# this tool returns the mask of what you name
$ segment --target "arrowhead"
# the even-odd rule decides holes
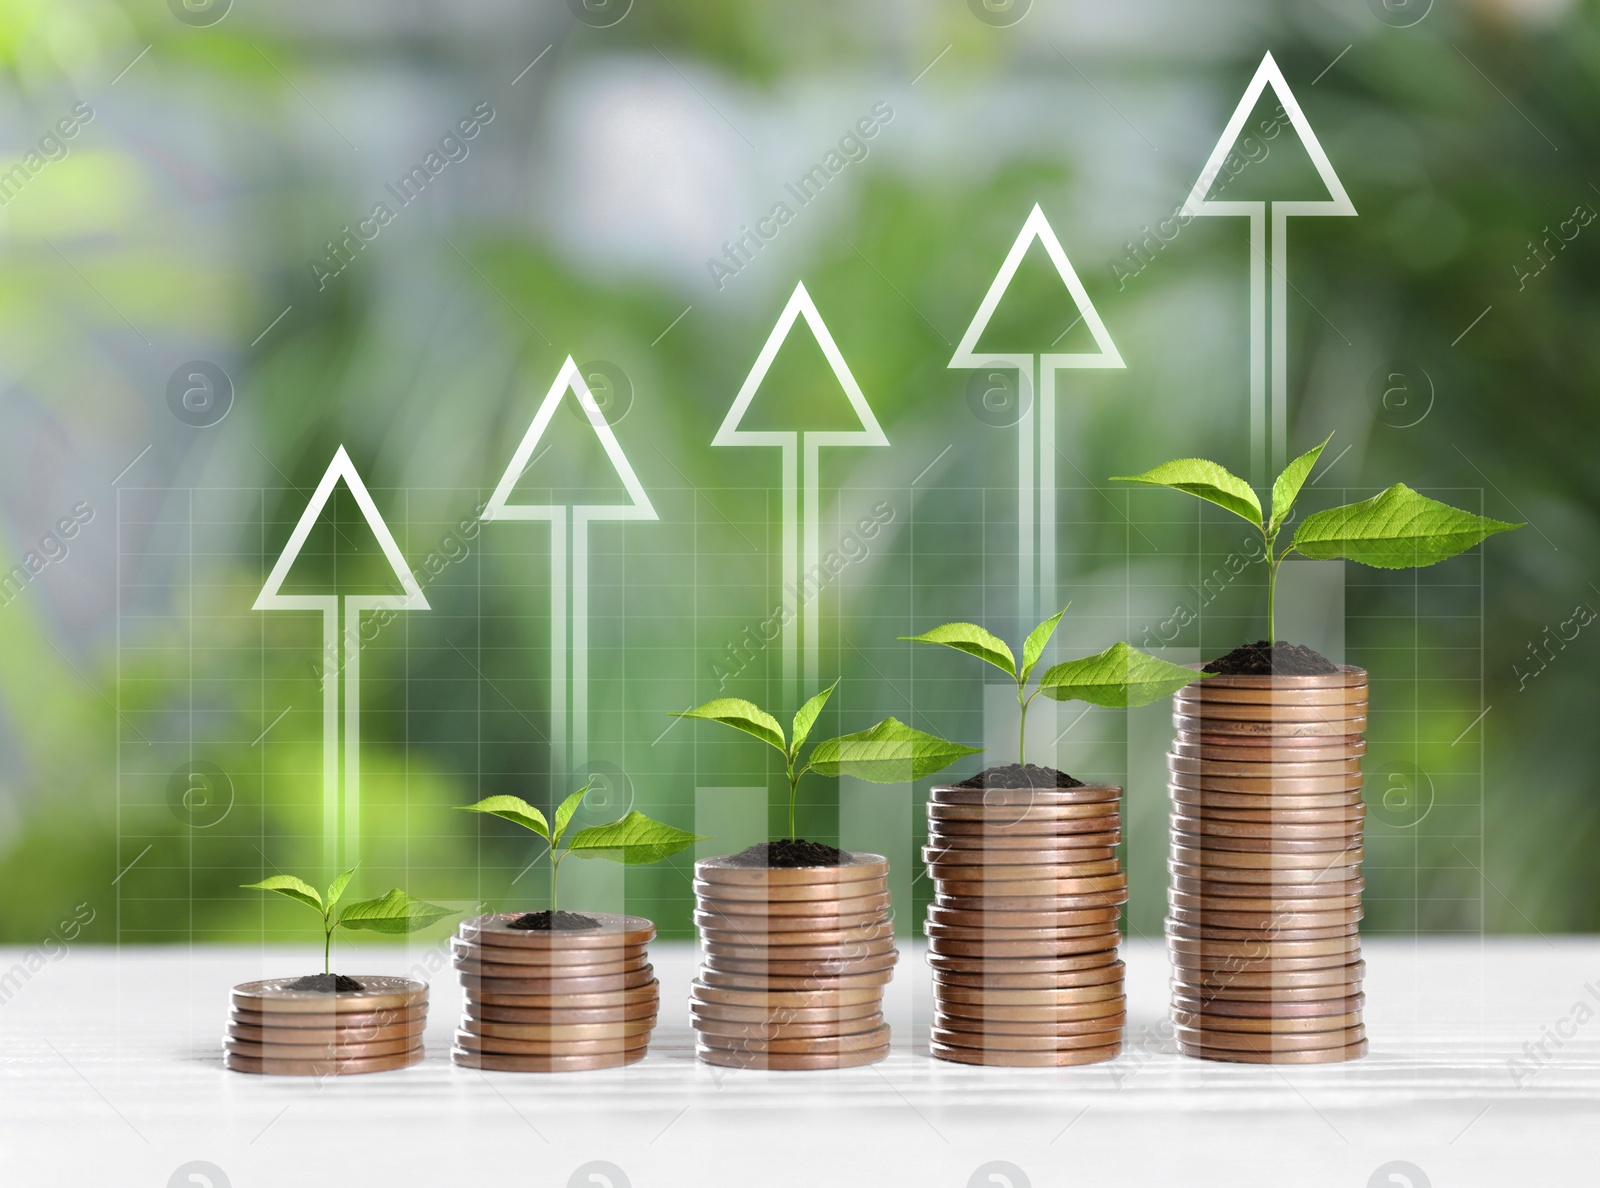
[[[1269,88],[1304,150],[1327,196],[1319,199],[1271,199],[1283,214],[1353,215],[1357,213],[1326,154],[1272,56],[1266,54],[1235,109],[1181,210],[1186,215],[1252,215],[1262,210],[1269,199],[1249,199],[1237,196],[1239,188],[1232,180],[1238,172],[1248,175],[1250,156],[1233,152],[1241,137],[1260,132],[1259,121],[1247,125]],[[1256,160],[1265,161],[1278,151],[1278,138],[1285,129],[1278,129],[1270,139],[1260,139],[1267,152]],[[1208,198],[1211,193],[1226,194],[1227,198]]]
[[[887,446],[889,442],[803,283],[798,283],[711,443],[715,446],[744,445],[791,445],[803,431],[810,442],[821,445]],[[741,427],[755,396],[761,388],[793,327],[803,319],[833,376],[845,396],[858,427],[846,429],[746,429]]]
[[[998,359],[1018,360],[1037,353],[1057,367],[1121,368],[1125,365],[1106,328],[1041,208],[1035,205],[1014,242],[958,346],[949,366],[953,368],[990,366]],[[1002,355],[977,352],[978,341],[988,328],[1030,248],[1036,242],[1040,244],[1072,301],[1078,316],[1094,341],[1096,349],[1090,352],[1050,352],[1054,343],[1041,341],[1035,351]],[[1069,313],[1060,320],[1063,327],[1073,327],[1073,315]]]
[[[554,520],[558,511],[570,506],[576,519],[581,514],[585,520],[657,520],[657,514],[575,361],[569,356],[549,389],[482,514],[482,520]],[[511,503],[515,488],[539,456],[536,452],[547,434],[557,410],[570,394],[622,485],[629,500],[625,503],[583,503],[575,502]]]
[[[402,594],[362,595],[363,605],[373,609],[429,609],[429,605],[387,526],[342,444],[313,494],[270,573],[253,607],[257,610],[276,609],[306,610],[336,608],[339,591],[331,591],[325,594],[286,594],[281,591],[285,581],[341,481],[355,502],[378,544],[386,563],[402,590]]]

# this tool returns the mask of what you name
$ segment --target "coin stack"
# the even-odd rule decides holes
[[[515,1072],[549,1072],[603,1069],[634,1063],[645,1057],[659,1007],[659,986],[647,957],[647,944],[656,934],[649,919],[591,912],[596,928],[530,930],[514,927],[517,914],[491,915],[464,921],[452,941],[454,961],[465,987],[465,1005],[451,1057],[456,1064],[479,1069]]]
[[[224,1046],[226,1068],[240,1072],[285,1075],[343,1075],[400,1069],[422,1061],[428,990],[426,983],[398,977],[367,976],[356,979],[361,989],[332,991],[293,989],[294,977],[244,983],[233,989],[231,1014]]]
[[[1212,676],[1177,692],[1174,712],[1177,735],[1169,760],[1173,813],[1168,943],[1174,966],[1173,1019],[1180,1051],[1201,1058],[1256,1063],[1325,1063],[1359,1058],[1368,1051],[1361,1012],[1363,971],[1359,938],[1363,820],[1360,765],[1367,708],[1367,673],[1347,667],[1324,676]]]
[[[934,787],[929,795],[929,842],[924,852],[936,893],[925,924],[935,985],[931,1053],[942,1059],[969,1064],[1023,1067],[1088,1064],[1118,1056],[1125,1015],[1122,962],[1118,958],[1118,921],[1127,886],[1114,849],[1120,840],[1119,789],[1111,784],[1044,788]]]
[[[768,867],[739,864],[738,856],[707,859],[696,863],[697,922],[704,946],[703,966],[691,989],[691,1008],[699,1058],[717,1066],[782,1070],[844,1068],[874,1063],[888,1056],[890,1029],[882,1015],[882,998],[897,956],[887,883],[888,860],[878,855],[846,852],[837,866]]]

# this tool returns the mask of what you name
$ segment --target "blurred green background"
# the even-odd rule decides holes
[[[1248,471],[1247,227],[1240,218],[1171,223],[1264,52],[1274,53],[1360,215],[1290,222],[1290,451],[1337,433],[1307,507],[1364,497],[1396,480],[1528,528],[1422,574],[1305,570],[1297,637],[1371,670],[1367,928],[1374,933],[1591,930],[1600,924],[1594,676],[1596,581],[1597,149],[1600,13],[1565,0],[1243,4],[689,3],[135,3],[0,1],[0,346],[5,568],[0,614],[0,941],[36,945],[88,902],[94,938],[128,943],[302,937],[305,921],[237,885],[279,871],[323,880],[320,616],[250,608],[337,446],[345,445],[431,602],[378,629],[362,653],[362,867],[355,890],[509,908],[544,904],[526,835],[450,808],[502,791],[548,806],[592,773],[602,777],[581,821],[604,821],[630,805],[714,837],[705,855],[781,832],[782,778],[756,741],[666,715],[721,693],[795,709],[776,647],[751,644],[782,594],[779,451],[709,444],[796,282],[803,279],[892,444],[823,451],[820,543],[844,559],[820,599],[820,681],[843,680],[819,730],[857,730],[887,714],[1010,757],[1011,725],[976,661],[895,642],[951,618],[976,619],[1017,641],[1015,415],[948,359],[1030,209],[1042,205],[1128,364],[1125,370],[1062,372],[1058,433],[1061,658],[1126,638],[1179,659],[1209,657],[1264,633],[1260,574],[1206,585],[1243,538],[1237,525],[1176,495],[1111,488],[1105,477],[1196,454]],[[579,361],[660,518],[590,529],[588,730],[569,752],[552,743],[550,531],[543,524],[474,522],[567,355]],[[1164,898],[1166,706],[1126,715],[1068,706],[1040,723],[1040,759],[1128,786],[1129,930],[1159,935]],[[925,788],[803,786],[802,833],[891,852],[902,931],[914,931],[929,884],[915,874]],[[340,495],[291,574],[301,592],[381,592],[395,583],[357,511]],[[570,401],[517,490],[524,501],[615,503],[620,485]],[[849,408],[803,334],[783,350],[746,428],[848,428]],[[563,906],[624,907],[689,935],[691,853],[655,869],[575,871]],[[982,348],[1080,350],[1086,333],[1061,285],[1031,255]],[[1309,171],[1290,133],[1236,181],[1230,197],[1300,197]]]

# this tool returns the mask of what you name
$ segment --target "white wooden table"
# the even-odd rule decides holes
[[[73,949],[26,978],[0,982],[0,1182],[8,1188],[55,1186],[258,1188],[513,1185],[610,1187],[824,1185],[1017,1188],[1083,1184],[1238,1185],[1578,1185],[1600,1178],[1600,939],[1366,940],[1370,1057],[1354,1064],[1305,1068],[1220,1065],[1176,1056],[1164,1023],[1166,960],[1157,943],[1127,944],[1130,1021],[1125,1056],[1109,1064],[1069,1070],[969,1069],[929,1059],[925,1037],[932,992],[921,950],[905,951],[888,1000],[896,1040],[890,1060],[872,1068],[816,1074],[717,1070],[695,1062],[685,1000],[696,957],[692,944],[656,942],[651,951],[662,983],[662,1019],[648,1060],[623,1070],[554,1076],[485,1074],[453,1067],[446,1057],[461,992],[449,968],[434,978],[426,1063],[403,1072],[346,1078],[263,1078],[225,1072],[219,1054],[230,985],[257,977],[303,972],[310,952],[251,948]],[[350,973],[404,972],[424,949],[349,964]],[[22,950],[0,950],[0,975],[29,958]],[[1417,1170],[1379,1171],[1397,1159]]]

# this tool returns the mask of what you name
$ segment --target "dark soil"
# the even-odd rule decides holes
[[[800,839],[780,839],[770,843],[759,843],[725,859],[730,865],[763,868],[831,867],[843,865],[847,857],[846,852],[833,846]]]
[[[1042,790],[1081,787],[1083,782],[1068,774],[1055,769],[1031,764],[1011,764],[989,768],[953,786],[965,789],[1023,789]]]
[[[1270,645],[1265,639],[1251,644],[1243,645],[1205,665],[1202,671],[1213,674],[1238,675],[1274,675],[1297,676],[1325,675],[1337,673],[1339,668],[1325,657],[1309,647],[1278,641]]]
[[[358,992],[365,988],[361,982],[342,974],[323,973],[304,976],[288,984],[288,989],[299,991],[311,991],[325,993],[335,993]]]
[[[508,922],[507,926],[514,929],[533,931],[575,931],[599,928],[601,922],[589,916],[562,910],[555,911],[546,910],[542,911],[526,913]]]

